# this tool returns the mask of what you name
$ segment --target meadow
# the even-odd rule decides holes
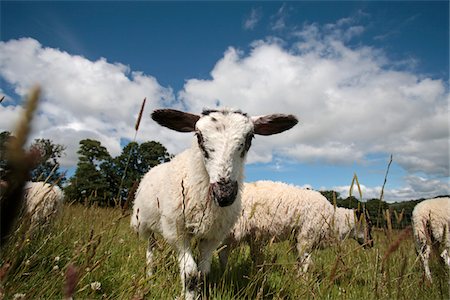
[[[64,299],[73,296],[73,299],[173,299],[181,294],[177,262],[169,247],[160,238],[156,258],[156,270],[151,277],[146,277],[145,260],[146,241],[141,239],[129,228],[129,212],[116,208],[87,207],[77,204],[65,204],[63,211],[53,223],[30,232],[25,226],[18,229],[10,243],[3,248],[0,259],[1,299]],[[313,254],[314,263],[305,275],[297,276],[295,253],[288,242],[267,245],[263,252],[265,264],[256,266],[250,258],[248,246],[243,245],[231,252],[227,268],[221,269],[216,253],[213,259],[211,276],[203,286],[203,298],[214,299],[449,299],[448,274],[436,255],[432,260],[431,269],[434,281],[430,283],[425,280],[422,268],[414,249],[411,229],[400,230],[374,229],[375,246],[370,249],[362,249],[355,240],[347,240],[328,248],[316,250]]]

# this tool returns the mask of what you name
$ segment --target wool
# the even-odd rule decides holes
[[[363,223],[359,222],[354,211],[350,209],[340,208],[335,208],[323,195],[316,191],[305,189],[279,182],[267,181],[259,181],[252,183],[245,183],[242,198],[242,208],[241,215],[225,242],[227,246],[224,251],[220,254],[222,263],[225,264],[228,251],[242,242],[249,243],[254,261],[262,256],[258,252],[265,243],[291,240],[297,248],[300,266],[305,273],[311,261],[311,251],[317,247],[326,245],[329,241],[351,237],[356,239],[361,243],[365,243],[365,235]]]
[[[412,219],[413,231],[416,245],[416,249],[422,261],[425,270],[425,274],[428,280],[432,281],[429,265],[429,259],[433,245],[437,248],[442,248],[440,255],[450,271],[450,237],[449,233],[450,223],[450,197],[443,197],[439,198],[425,200],[416,205],[412,213]]]
[[[24,190],[25,204],[26,212],[31,215],[31,221],[33,225],[38,223],[47,221],[53,215],[57,214],[62,208],[63,201],[64,195],[62,191],[58,186],[47,183],[41,182],[28,182],[25,186]]]

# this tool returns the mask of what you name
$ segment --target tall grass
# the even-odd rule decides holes
[[[24,299],[64,299],[68,295],[80,299],[167,299],[177,297],[181,292],[178,266],[174,255],[164,241],[159,239],[155,262],[156,268],[152,276],[146,278],[145,261],[146,241],[139,240],[129,227],[129,215],[123,215],[120,209],[93,207],[88,208],[80,205],[66,205],[61,217],[42,230],[36,231],[19,248],[17,243],[11,243],[4,248],[0,256],[1,271],[14,256],[16,263],[10,266],[7,276],[2,279],[2,298],[8,299],[24,295]],[[203,293],[211,299],[365,299],[448,299],[447,274],[437,258],[432,260],[433,285],[425,281],[420,263],[416,256],[410,230],[400,231],[392,229],[392,243],[388,239],[385,231],[379,230],[375,232],[375,248],[364,250],[352,240],[346,240],[340,244],[314,253],[314,263],[306,275],[297,276],[297,261],[295,249],[291,249],[289,242],[268,245],[261,249],[263,265],[256,265],[251,259],[249,247],[244,244],[231,252],[226,270],[221,269],[216,255],[213,260],[212,272],[207,284],[203,286]]]

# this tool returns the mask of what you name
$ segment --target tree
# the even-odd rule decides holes
[[[161,163],[169,161],[171,157],[166,148],[161,143],[153,141],[149,141],[141,144],[141,145],[135,142],[131,142],[125,146],[121,154],[114,159],[112,164],[105,164],[104,169],[109,181],[111,188],[119,198],[120,201],[124,201],[128,196],[130,190],[134,182],[139,181],[141,177],[153,167]]]
[[[79,155],[79,159],[76,171],[65,191],[69,199],[77,200],[82,202],[87,201],[90,203],[96,203],[100,205],[108,205],[112,200],[113,195],[110,190],[105,176],[102,171],[104,165],[111,161],[111,156],[105,147],[97,140],[85,139],[80,141],[80,147],[77,152]]]
[[[340,199],[340,193],[332,190],[327,190],[323,191],[320,191],[320,192],[330,203],[334,204],[334,196],[337,202],[338,199]]]
[[[384,214],[385,210],[389,208],[389,205],[385,202],[378,199],[371,199],[366,202],[366,208],[368,211],[374,225],[378,227],[383,227],[386,225],[386,221],[383,216],[384,216]]]
[[[106,148],[102,146],[100,142],[95,140],[88,139],[80,141],[80,147],[78,151],[79,159],[75,173],[65,191],[69,199],[83,201],[95,202],[101,205],[115,205],[118,203],[123,203],[127,198],[134,183],[138,181],[151,168],[163,162],[169,161],[171,156],[163,145],[154,141],[146,142],[139,145],[137,142],[131,142],[124,147],[121,154],[114,158],[110,156]]]
[[[361,207],[361,203],[358,199],[353,196],[350,196],[344,199],[340,199],[337,201],[337,205],[340,207],[342,207],[352,209],[356,209]]]
[[[65,177],[59,170],[59,164],[58,160],[64,152],[65,146],[58,144],[53,143],[50,139],[35,139],[34,143],[30,147],[30,151],[36,151],[40,153],[40,159],[36,167],[32,170],[31,175],[31,181],[42,181],[47,180],[47,182],[52,184],[55,183],[61,186],[61,184],[65,181]]]

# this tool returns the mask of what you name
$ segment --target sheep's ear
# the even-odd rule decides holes
[[[271,114],[273,115],[268,115],[255,117],[251,117],[254,124],[254,133],[261,135],[270,135],[280,133],[289,129],[295,126],[298,122],[297,118],[293,115],[277,114]]]
[[[151,115],[152,119],[162,126],[166,127],[173,130],[181,132],[190,132],[195,131],[195,123],[199,120],[200,116],[180,111],[171,109],[159,109],[154,111]]]

